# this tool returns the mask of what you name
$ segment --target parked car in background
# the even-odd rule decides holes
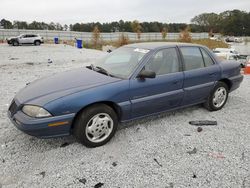
[[[21,35],[20,35],[16,37],[12,37],[7,39],[7,43],[10,45],[16,46],[24,44],[30,44],[39,45],[44,42],[42,37],[40,35],[34,34],[23,34]]]
[[[229,36],[225,38],[225,42],[231,43],[232,42],[239,43],[243,42],[243,39],[238,37],[230,36]]]
[[[209,49],[203,46],[183,43],[166,43],[156,42],[154,43],[147,43],[131,44],[117,49],[110,53],[104,58],[94,64],[79,69],[61,73],[38,80],[28,85],[16,94],[9,108],[8,113],[9,118],[17,128],[33,136],[44,138],[69,135],[73,134],[79,142],[89,147],[95,147],[100,146],[106,143],[114,136],[119,122],[124,122],[143,117],[202,103],[208,110],[213,111],[219,110],[225,105],[228,98],[228,94],[238,88],[244,77],[240,73],[241,68],[237,62],[220,61]]]
[[[238,53],[235,49],[231,48],[215,48],[213,51],[218,57],[226,60],[234,60],[240,63],[243,68],[245,66],[247,61],[246,58],[247,56],[246,55],[242,55]]]

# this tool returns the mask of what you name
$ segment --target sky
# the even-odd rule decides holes
[[[0,0],[0,19],[4,18],[13,21],[15,20],[31,22],[35,20],[37,21],[52,22],[58,22],[62,24],[73,24],[79,22],[85,23],[88,22],[109,22],[122,20],[127,21],[139,20],[140,22],[147,21],[157,21],[167,23],[190,23],[190,20],[195,16],[207,12],[212,12],[219,13],[228,10],[239,9],[245,11],[250,12],[250,0]]]

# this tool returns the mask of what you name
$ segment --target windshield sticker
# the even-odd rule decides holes
[[[149,52],[149,50],[145,49],[141,49],[137,48],[133,50],[136,52],[144,53],[145,54]]]

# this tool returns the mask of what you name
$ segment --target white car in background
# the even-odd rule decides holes
[[[234,61],[236,57],[240,55],[235,49],[229,48],[231,49],[227,48],[215,48],[213,51],[217,56],[223,59],[229,60],[233,60],[234,58]]]
[[[231,48],[216,48],[212,51],[220,58],[226,60],[235,60],[240,63],[243,68],[246,65],[247,59],[246,60],[247,56],[246,55],[242,55],[238,53],[235,49]]]
[[[24,44],[33,44],[37,46],[38,45],[39,45],[44,42],[42,37],[40,35],[36,34],[23,34],[21,35],[20,35],[16,37],[12,37],[7,39],[7,43],[10,45],[16,46]]]

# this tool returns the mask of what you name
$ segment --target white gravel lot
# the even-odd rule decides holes
[[[227,104],[221,111],[209,112],[201,106],[196,106],[172,112],[162,114],[158,116],[144,119],[121,125],[114,138],[107,144],[101,147],[90,149],[79,144],[71,137],[42,140],[26,135],[15,128],[7,118],[7,108],[15,93],[27,83],[44,76],[69,69],[82,67],[84,63],[92,61],[105,53],[93,50],[82,49],[61,45],[50,45],[13,47],[6,45],[0,45],[0,87],[1,91],[0,104],[0,187],[107,187],[158,187],[162,188],[183,187],[215,187],[250,188],[250,182],[250,99],[250,76],[246,76],[240,88],[231,94]],[[197,127],[188,124],[192,120],[216,120],[219,125],[202,127],[202,131],[197,133]],[[48,59],[52,60],[53,64],[48,64]]]

